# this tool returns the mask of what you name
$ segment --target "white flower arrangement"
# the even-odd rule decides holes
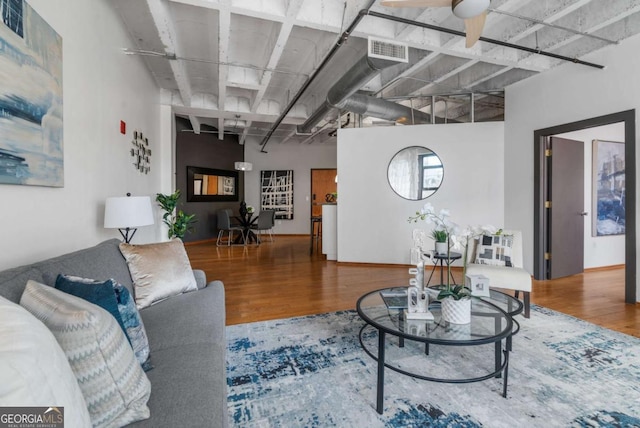
[[[434,225],[434,230],[444,231],[447,234],[449,243],[448,248],[448,258],[452,247],[455,249],[463,250],[463,278],[466,272],[469,244],[483,234],[493,234],[502,231],[490,225],[480,226],[468,226],[462,229],[455,223],[450,220],[450,211],[447,209],[441,209],[438,213],[431,203],[426,203],[420,211],[416,212],[415,216],[409,217],[408,221],[416,223],[420,220]],[[440,300],[447,297],[451,297],[457,300],[470,296],[470,290],[462,285],[456,285],[452,286],[450,283],[450,271],[451,265],[448,263],[447,285],[439,292],[438,299]]]

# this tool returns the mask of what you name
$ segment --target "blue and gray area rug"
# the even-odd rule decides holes
[[[470,384],[444,384],[418,380],[386,369],[384,415],[379,415],[375,409],[377,364],[360,347],[358,333],[363,323],[355,312],[349,311],[232,326],[227,327],[228,346],[227,359],[228,402],[230,426],[237,427],[585,427],[640,427],[640,339],[611,331],[541,307],[533,306],[530,320],[518,317],[522,329],[514,338],[513,351],[510,355],[508,398],[502,398],[502,379],[492,379]],[[387,357],[397,359],[402,366],[430,374],[451,373],[462,377],[475,375],[485,368],[488,373],[493,363],[493,347],[457,348],[431,346],[429,357],[423,354],[423,346],[407,343],[404,349],[398,349],[396,339],[386,346]],[[377,342],[374,331],[366,339],[374,350]]]

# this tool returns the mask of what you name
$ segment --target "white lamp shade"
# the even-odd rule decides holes
[[[235,162],[235,168],[236,170],[245,171],[251,171],[253,167],[252,163],[248,162]]]
[[[453,2],[452,7],[453,14],[459,18],[464,19],[468,19],[476,16],[487,10],[490,4],[490,0],[461,0]]]
[[[106,199],[105,209],[104,228],[132,228],[154,224],[151,202],[149,196],[141,196],[137,197],[110,197]]]

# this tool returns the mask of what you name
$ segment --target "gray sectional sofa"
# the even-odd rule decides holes
[[[224,427],[228,425],[226,392],[225,333],[225,300],[223,284],[219,281],[207,282],[203,271],[194,270],[199,290],[168,298],[140,311],[149,340],[153,369],[146,373],[151,383],[151,395],[148,403],[152,417],[129,426],[145,427]],[[99,280],[114,279],[131,290],[133,286],[127,265],[118,247],[120,241],[113,239],[89,248],[32,264],[0,272],[0,295],[18,304],[28,279],[52,286],[58,274],[74,275]]]

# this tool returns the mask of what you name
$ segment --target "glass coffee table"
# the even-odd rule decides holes
[[[358,300],[356,309],[359,315],[365,322],[359,333],[359,341],[364,351],[378,363],[377,372],[377,399],[376,406],[378,413],[383,414],[384,386],[384,369],[388,368],[402,374],[427,381],[454,383],[468,383],[503,377],[503,398],[507,396],[509,353],[511,349],[511,338],[519,329],[518,324],[514,322],[513,317],[522,311],[523,304],[517,299],[506,294],[491,289],[490,297],[472,298],[471,323],[463,326],[448,323],[441,319],[440,305],[437,301],[430,303],[429,309],[434,316],[434,320],[406,320],[404,308],[392,305],[388,307],[382,297],[381,292],[401,291],[407,287],[396,287],[378,290],[367,293]],[[490,369],[469,377],[447,377],[431,376],[409,370],[391,359],[386,359],[386,347],[395,346],[386,336],[398,337],[396,354],[415,353],[415,347],[405,348],[405,340],[424,344],[425,362],[429,362],[429,349],[430,345],[450,347],[469,347],[487,345],[492,349],[487,357],[493,354],[494,363]],[[377,347],[364,339],[365,334],[373,329],[377,331]],[[430,301],[438,290],[431,289]],[[421,365],[425,370],[429,368],[428,364]]]

